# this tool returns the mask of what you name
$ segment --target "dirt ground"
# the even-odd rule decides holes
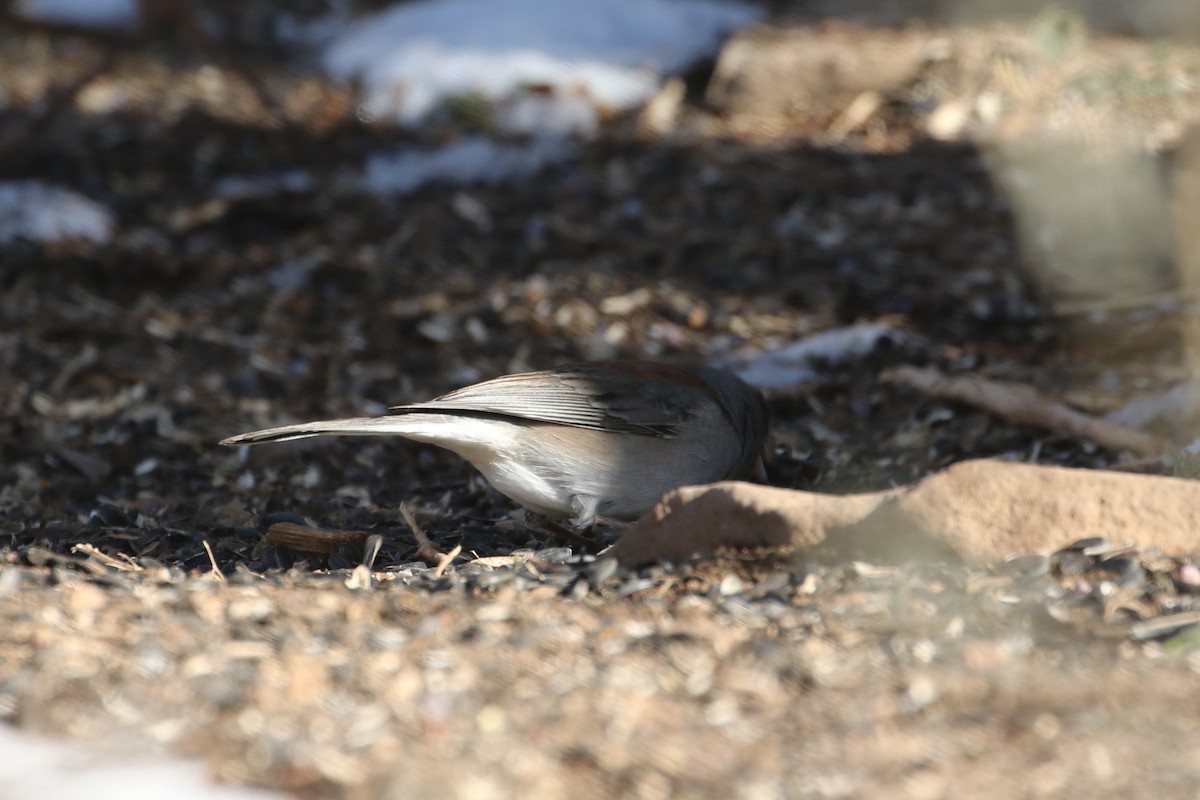
[[[687,100],[671,131],[648,137],[636,116],[617,117],[575,157],[520,184],[432,186],[402,197],[371,197],[338,178],[379,150],[454,139],[485,124],[460,109],[420,135],[358,120],[353,89],[331,84],[271,48],[232,47],[182,34],[108,38],[6,23],[1,29],[0,179],[51,179],[116,209],[117,233],[109,245],[7,243],[0,259],[0,719],[26,730],[94,742],[120,740],[202,758],[221,781],[281,789],[303,798],[780,797],[1195,797],[1200,795],[1196,554],[1122,550],[1120,531],[1066,531],[1078,547],[991,564],[821,562],[809,554],[751,553],[629,571],[524,526],[510,504],[451,454],[390,440],[306,441],[240,453],[214,445],[223,436],[280,422],[374,412],[506,372],[593,357],[650,357],[686,363],[762,350],[844,324],[885,320],[907,334],[863,358],[822,366],[818,378],[770,396],[775,444],[771,483],[839,494],[904,484],[964,458],[993,457],[1105,469],[1124,456],[1053,432],[1023,428],[877,380],[883,367],[917,364],[1023,382],[1097,413],[1175,381],[1187,367],[1186,306],[1138,306],[1068,324],[1029,250],[1030,229],[978,128],[996,141],[1062,125],[1063,115],[1157,132],[1143,151],[1168,162],[1200,105],[1200,54],[1187,42],[1118,38],[1073,16],[897,31],[822,17],[773,10],[845,52],[869,52],[900,35],[921,40],[935,53],[832,83],[783,110],[713,92],[706,69],[689,76]],[[382,535],[381,549],[366,567],[361,543],[306,557],[264,538],[277,522]],[[308,169],[311,183],[238,197],[215,190],[222,179]],[[443,570],[420,560],[399,504],[411,507],[442,551],[462,550]],[[1083,101],[1056,106],[1066,86],[1094,78]],[[129,99],[120,112],[95,111],[115,91]],[[1154,297],[1185,284],[1167,269]]]

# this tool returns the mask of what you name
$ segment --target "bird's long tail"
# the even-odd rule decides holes
[[[421,424],[414,425],[414,417],[406,414],[380,417],[335,419],[310,422],[260,430],[237,435],[221,440],[220,445],[237,446],[286,441],[319,436],[355,436],[388,435],[412,436],[420,434]]]

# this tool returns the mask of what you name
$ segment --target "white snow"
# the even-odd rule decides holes
[[[138,0],[17,0],[15,12],[26,18],[48,22],[109,28],[132,29],[138,24]]]
[[[511,98],[530,86],[546,87],[557,97],[583,96],[597,107],[630,109],[653,95],[665,75],[682,69],[697,59],[714,53],[723,34],[759,19],[759,7],[717,0],[592,0],[581,4],[559,0],[414,0],[360,20],[332,40],[323,54],[326,67],[336,77],[363,80],[369,114],[392,117],[406,124],[416,124],[449,97],[476,95],[497,103]]]
[[[567,135],[593,136],[604,112],[634,108],[654,95],[666,78],[705,56],[714,56],[723,36],[762,17],[761,7],[736,0],[589,0],[580,4],[558,0],[412,0],[349,23],[337,7],[326,19],[297,24],[283,11],[279,21],[299,39],[322,48],[322,62],[333,77],[362,81],[366,100],[358,111],[364,119],[385,118],[415,126],[451,98],[484,99],[495,131],[527,138],[524,144],[498,144],[481,137],[462,139],[440,150],[413,149],[370,156],[364,174],[351,179],[359,188],[378,193],[405,193],[438,179],[454,184],[526,177],[571,155]],[[103,242],[112,232],[111,214],[81,198],[68,215],[61,208],[49,216],[11,211],[13,190],[0,186],[0,245],[15,238],[45,240],[71,236]],[[18,0],[19,14],[83,24],[132,26],[137,23],[137,0]],[[218,196],[234,198],[282,190],[301,190],[311,178],[298,172],[272,176],[230,176],[218,187]],[[105,110],[121,97],[93,98]],[[49,194],[38,200],[51,206]]]
[[[752,385],[763,389],[783,390],[820,377],[815,365],[819,362],[843,363],[867,356],[885,340],[904,342],[913,338],[911,334],[884,323],[864,323],[824,331],[749,358],[731,360],[722,364]]]
[[[230,200],[236,200],[261,197],[284,192],[308,192],[314,190],[316,182],[312,173],[304,169],[298,168],[274,173],[254,175],[230,175],[218,180],[212,192],[218,197]]]
[[[437,150],[414,148],[390,154],[375,154],[368,159],[360,186],[370,192],[382,194],[405,194],[429,183],[440,181],[456,185],[474,182],[492,182],[530,176],[546,166],[567,159],[571,153],[570,143],[560,138],[539,138],[524,144],[501,144],[485,137],[466,137]]]
[[[106,244],[113,235],[114,221],[112,212],[104,206],[70,190],[36,181],[0,182],[0,247],[20,239],[48,244],[71,239],[100,244]]]
[[[512,134],[535,136],[565,136],[575,134],[589,139],[599,131],[599,111],[588,98],[580,94],[539,95],[530,93],[514,96],[494,108],[494,120],[501,131]]]
[[[177,800],[283,800],[285,794],[238,787],[218,786],[208,779],[201,764],[170,757],[153,757],[144,753],[116,752],[110,747],[92,748],[77,744],[48,741],[0,724],[0,796],[7,800],[160,800],[167,797]]]

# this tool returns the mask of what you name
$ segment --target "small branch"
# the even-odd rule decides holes
[[[223,572],[218,565],[215,559],[214,553],[207,539],[201,541],[210,561],[213,576],[220,582],[225,582],[226,578]]]
[[[581,535],[561,524],[551,520],[543,520],[539,526],[552,536],[557,537],[579,548],[581,552],[594,552],[597,548],[596,540]]]
[[[115,558],[104,553],[94,546],[87,543],[75,544],[71,549],[72,553],[82,553],[110,568],[125,572],[135,572],[142,571],[142,567],[134,562]]]
[[[1015,424],[1028,425],[1079,438],[1086,438],[1105,448],[1128,451],[1141,455],[1161,455],[1169,450],[1168,442],[1158,437],[1117,423],[1090,416],[1038,394],[1032,388],[1018,384],[999,382],[976,377],[951,377],[931,369],[903,366],[884,371],[880,377],[883,382],[915,388],[937,398],[972,405]]]
[[[456,545],[452,550],[442,556],[438,562],[433,573],[435,577],[440,578],[446,569],[454,559],[462,552],[462,545]]]
[[[412,531],[417,543],[417,557],[431,564],[439,564],[438,575],[445,567],[441,562],[447,557],[434,544],[423,529],[417,522],[414,516],[403,501],[399,506],[400,513]],[[456,549],[461,553],[461,548]]]

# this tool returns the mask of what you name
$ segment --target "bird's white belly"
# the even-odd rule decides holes
[[[495,489],[529,510],[555,519],[573,515],[572,498],[561,484],[552,482],[520,463],[488,459],[471,461],[474,465]]]
[[[545,458],[530,447],[527,440],[528,426],[503,420],[430,415],[430,431],[423,437],[411,436],[452,450],[472,464],[496,490],[528,509],[552,518],[568,517],[574,515],[573,496],[561,480],[550,480],[546,476],[554,472],[544,467]]]

